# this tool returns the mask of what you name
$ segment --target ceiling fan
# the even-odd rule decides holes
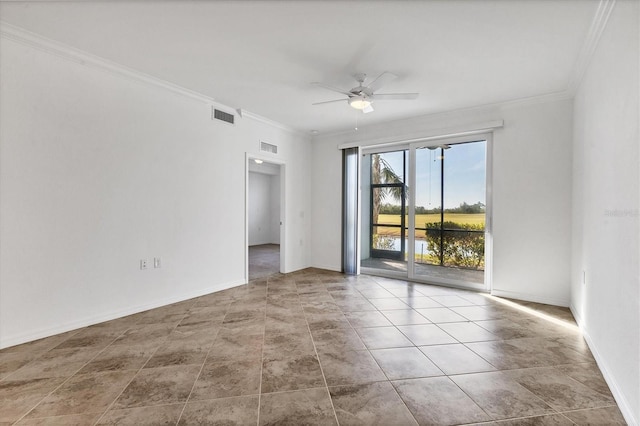
[[[380,100],[412,100],[418,97],[419,93],[396,93],[380,94],[374,93],[379,89],[386,84],[396,79],[397,76],[388,72],[384,72],[365,87],[364,84],[367,74],[359,73],[354,76],[359,85],[347,91],[343,90],[321,83],[316,82],[311,84],[348,96],[346,98],[314,103],[311,105],[317,105],[336,102],[342,102],[347,101],[351,107],[363,111],[363,113],[368,113],[373,111],[372,102]]]

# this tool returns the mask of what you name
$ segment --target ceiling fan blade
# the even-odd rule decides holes
[[[335,100],[324,101],[322,102],[312,103],[312,105],[318,105],[330,103],[339,102],[344,102],[348,100],[346,99],[337,99]]]
[[[374,109],[371,104],[370,105],[363,109],[363,113],[369,113],[374,111]]]
[[[375,100],[413,100],[419,97],[419,93],[393,93],[391,94],[375,94],[370,97],[370,99]]]
[[[372,93],[379,89],[383,86],[397,78],[397,76],[388,72],[384,72],[378,76],[374,81],[370,83],[367,87]]]
[[[310,84],[320,87],[339,93],[349,96],[352,96],[352,93],[327,85],[323,83],[317,82],[315,82]]]

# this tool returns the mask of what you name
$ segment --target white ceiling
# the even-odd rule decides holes
[[[0,6],[0,18],[4,21],[87,52],[201,93],[235,109],[241,108],[303,131],[318,130],[322,133],[353,128],[357,117],[360,127],[372,123],[564,91],[569,84],[598,5],[594,0],[393,1],[150,1],[84,2],[3,2]],[[346,102],[315,106],[310,104],[341,97],[309,83],[317,81],[346,89],[356,86],[353,73],[364,72],[373,78],[384,71],[392,72],[400,77],[378,92],[420,92],[416,101],[381,101],[374,103],[375,112],[364,115],[349,107]]]

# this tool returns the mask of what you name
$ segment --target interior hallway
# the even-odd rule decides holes
[[[249,279],[251,280],[259,278],[262,278],[280,273],[280,245],[276,244],[264,244],[260,245],[249,246]]]
[[[462,424],[625,424],[616,404],[568,310],[534,303],[507,305],[478,293],[368,276],[347,276],[337,273],[311,269],[254,281],[245,285],[0,351],[0,424],[248,424],[365,424],[369,425]]]

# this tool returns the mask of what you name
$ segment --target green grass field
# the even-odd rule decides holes
[[[485,213],[475,214],[449,213],[444,213],[444,220],[447,221],[463,224],[472,224],[476,225],[485,223]],[[416,227],[420,228],[424,228],[426,223],[440,222],[440,214],[420,214],[416,216]],[[378,218],[378,224],[385,224],[400,225],[401,220],[401,215],[394,215],[380,214]],[[380,226],[378,226],[377,233],[381,235],[400,237],[400,228],[395,228]],[[424,238],[424,231],[419,229],[416,233],[416,238]],[[405,216],[405,225],[408,226],[408,216]]]

